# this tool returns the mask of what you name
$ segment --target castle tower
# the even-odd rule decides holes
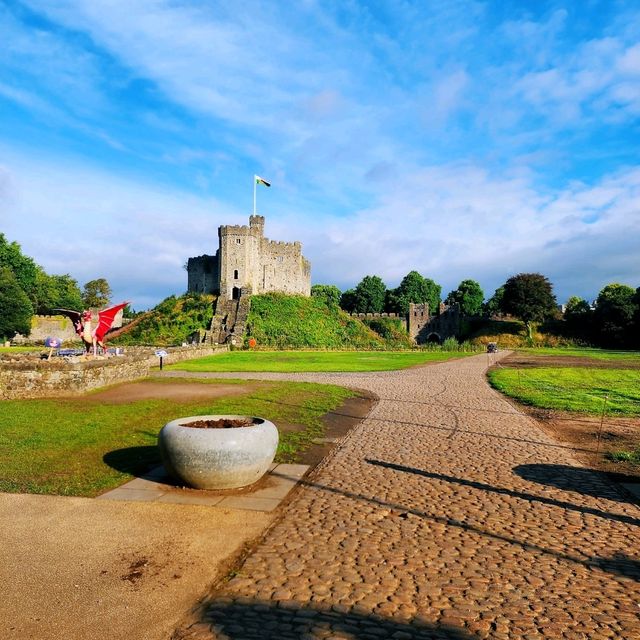
[[[430,321],[429,307],[428,303],[417,304],[415,303],[409,303],[408,326],[408,331],[409,335],[414,341],[419,342],[418,338],[421,331]]]
[[[301,242],[275,242],[264,237],[265,217],[258,215],[250,215],[249,225],[223,225],[218,228],[219,248],[215,256],[203,256],[188,259],[188,291],[219,293],[221,299],[228,300],[239,299],[241,295],[259,294],[271,291],[310,296],[311,265],[303,256]]]
[[[259,252],[264,224],[264,218],[260,216],[252,216],[251,226],[239,225],[224,225],[219,227],[220,275],[220,297],[227,299],[238,299],[241,293],[250,294],[258,291]]]

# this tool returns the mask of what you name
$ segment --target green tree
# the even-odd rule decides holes
[[[634,318],[637,310],[636,297],[636,292],[632,287],[617,283],[613,283],[605,286],[600,292],[596,301],[596,307],[594,313],[594,323],[600,341],[603,346],[614,347],[626,347],[632,342],[632,330]]]
[[[479,315],[481,311],[484,298],[484,293],[479,283],[476,280],[466,279],[459,284],[457,289],[450,292],[447,297],[445,302],[450,305],[455,304],[459,305],[461,312],[466,315],[472,316]]]
[[[13,337],[16,332],[27,336],[30,331],[33,308],[27,295],[20,285],[14,273],[10,268],[3,266],[0,270],[0,337],[4,339]]]
[[[89,281],[85,284],[82,296],[83,305],[87,308],[100,308],[108,305],[112,295],[112,291],[106,279],[102,278]]]
[[[389,311],[404,314],[408,313],[410,303],[428,303],[430,312],[433,316],[439,312],[439,308],[441,297],[441,286],[436,283],[432,280],[424,277],[414,270],[406,275],[397,288],[390,291],[387,296],[385,308]]]
[[[32,303],[35,303],[35,295],[37,272],[37,266],[33,259],[23,254],[20,245],[16,242],[9,243],[3,233],[0,233],[0,267],[6,267],[12,271],[19,286],[27,295]]]
[[[568,333],[572,336],[585,339],[590,339],[592,334],[592,327],[593,313],[588,302],[582,298],[575,296],[571,296],[565,305],[564,320]]]
[[[521,273],[508,279],[504,286],[503,300],[502,304],[504,311],[522,320],[526,326],[529,339],[532,339],[532,322],[540,322],[553,316],[557,309],[556,299],[552,289],[552,285],[546,277],[537,273]]]
[[[640,287],[638,287],[635,292],[634,301],[636,308],[634,315],[633,329],[633,336],[635,337],[632,343],[635,348],[640,348]]]
[[[356,287],[354,293],[355,311],[359,313],[378,313],[383,311],[386,291],[386,286],[380,277],[366,275]]]
[[[340,308],[349,313],[355,312],[356,306],[355,293],[355,289],[348,289],[343,292],[340,298]]]
[[[328,307],[335,307],[339,306],[341,297],[340,289],[333,285],[325,285],[320,284],[311,286],[311,295],[324,300]]]
[[[483,313],[489,317],[497,315],[504,313],[503,307],[504,289],[504,285],[495,290],[493,295],[483,306]]]
[[[50,314],[52,309],[56,306],[56,287],[55,280],[50,276],[39,266],[37,266],[36,273],[36,279],[34,297],[34,310],[36,314]]]
[[[64,275],[56,275],[50,276],[53,282],[55,289],[55,295],[53,308],[64,308],[74,310],[82,310],[83,306],[82,294],[76,280],[72,278],[68,273]]]

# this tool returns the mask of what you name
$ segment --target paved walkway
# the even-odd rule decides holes
[[[371,390],[381,399],[370,415],[311,477],[235,578],[213,597],[196,625],[181,629],[176,637],[204,639],[365,639],[394,638],[515,639],[550,638],[640,638],[640,509],[595,473],[580,467],[565,447],[550,439],[529,419],[487,386],[484,376],[489,357],[485,355],[399,372],[364,374],[252,374],[243,376],[330,382]]]

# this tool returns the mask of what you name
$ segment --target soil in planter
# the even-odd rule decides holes
[[[187,423],[180,424],[180,426],[195,428],[204,428],[219,429],[245,427],[252,426],[259,423],[261,421],[249,418],[247,419],[230,419],[208,420],[198,420]]]

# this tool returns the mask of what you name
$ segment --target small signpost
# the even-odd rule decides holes
[[[46,338],[44,343],[46,347],[50,348],[47,360],[51,360],[50,359],[53,353],[54,349],[58,349],[61,345],[61,340],[57,338],[50,336]]]
[[[163,358],[167,356],[169,354],[164,350],[156,350],[154,354],[160,358],[160,370],[164,369],[163,368]]]

